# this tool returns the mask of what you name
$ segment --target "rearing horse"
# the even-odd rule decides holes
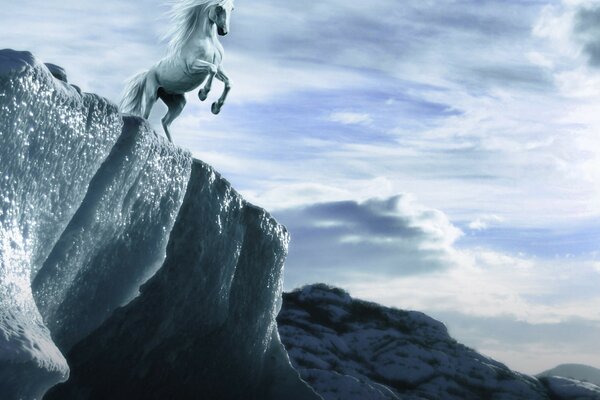
[[[169,39],[169,53],[148,71],[135,75],[127,85],[120,104],[121,112],[148,118],[154,105],[159,98],[167,105],[168,111],[161,121],[167,138],[172,142],[169,126],[181,113],[186,103],[184,94],[195,89],[206,81],[204,86],[197,95],[201,101],[206,100],[215,77],[224,83],[224,91],[218,100],[211,105],[212,114],[219,114],[231,88],[231,82],[222,67],[224,50],[216,34],[223,36],[229,32],[230,15],[234,8],[233,0],[179,0],[174,6],[170,14],[173,24],[168,34]]]

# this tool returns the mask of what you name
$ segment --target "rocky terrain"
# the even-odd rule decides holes
[[[292,361],[303,377],[327,400],[363,399],[367,400],[402,399],[476,400],[487,399],[519,400],[554,399],[600,399],[600,389],[594,385],[561,378],[546,378],[542,380],[510,370],[504,365],[476,352],[451,338],[444,324],[418,312],[398,310],[359,300],[353,299],[343,290],[320,284],[306,287],[283,296],[283,307],[278,319],[280,334]]]

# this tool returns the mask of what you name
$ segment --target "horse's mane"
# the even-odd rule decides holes
[[[225,5],[228,3],[233,3],[233,0],[177,0],[172,2],[172,9],[168,14],[171,20],[171,27],[164,37],[168,42],[169,52],[177,52],[186,41],[187,41],[198,26],[201,16],[206,13],[209,7],[215,5]]]

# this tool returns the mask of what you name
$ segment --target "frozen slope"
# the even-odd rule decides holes
[[[0,397],[5,400],[38,398],[48,387],[68,377],[68,368],[64,359],[52,340],[34,301],[30,284],[85,196],[88,185],[120,134],[122,122],[116,107],[95,95],[81,94],[75,89],[53,78],[46,67],[37,62],[30,53],[1,50],[0,56],[0,318]]]
[[[219,174],[206,164],[195,160],[185,200],[171,234],[164,266],[142,287],[140,296],[116,312],[95,332],[74,347],[68,356],[72,369],[71,380],[51,391],[45,399],[189,399],[319,399],[292,368],[278,337],[275,318],[279,311],[283,264],[287,250],[288,235],[284,228],[264,211],[245,202]]]

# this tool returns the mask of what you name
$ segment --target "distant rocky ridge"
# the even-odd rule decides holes
[[[597,386],[600,386],[600,369],[586,365],[578,364],[563,364],[551,369],[543,372],[537,375],[539,377],[550,377],[554,376],[578,380],[591,383]]]
[[[394,399],[415,400],[480,400],[484,399],[521,400],[600,400],[600,388],[589,383],[555,377],[539,379],[513,371],[502,364],[482,355],[452,339],[443,324],[419,312],[398,310],[363,301],[353,299],[343,290],[318,284],[284,294],[282,310],[278,317],[279,331],[293,364],[301,374],[325,400],[390,400]]]

